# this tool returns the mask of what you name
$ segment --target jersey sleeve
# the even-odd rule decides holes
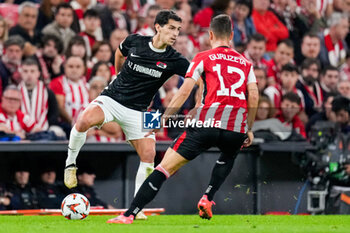
[[[128,36],[124,39],[125,40],[120,43],[119,48],[124,57],[126,57],[127,56],[129,51],[132,46],[133,48],[133,41],[140,35],[134,34]]]
[[[59,78],[55,78],[57,79],[52,80],[49,85],[50,89],[56,94],[61,95],[65,95],[63,88],[63,86],[61,80]]]
[[[185,78],[192,78],[197,81],[201,76],[204,71],[204,62],[199,56],[195,56],[197,57],[193,58],[192,62],[191,62],[189,67],[188,68]]]
[[[253,70],[253,66],[251,66],[250,70],[248,75],[247,84],[252,83],[257,83],[255,74]]]
[[[186,58],[182,58],[177,64],[177,67],[175,73],[183,77],[185,77],[187,71],[190,64],[188,60]]]

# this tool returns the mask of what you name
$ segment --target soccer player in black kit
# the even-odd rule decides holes
[[[71,131],[68,148],[68,155],[64,175],[64,183],[69,188],[74,188],[77,184],[76,171],[77,170],[76,161],[79,151],[85,142],[86,138],[86,133],[90,128],[95,126],[100,127],[105,123],[112,121],[116,121],[122,128],[127,140],[134,147],[140,158],[140,164],[137,172],[135,186],[135,195],[143,182],[154,169],[155,145],[155,135],[152,134],[145,137],[147,133],[142,128],[142,119],[143,111],[146,111],[158,89],[174,74],[185,76],[189,63],[182,55],[172,48],[179,34],[182,20],[173,11],[163,10],[157,14],[154,24],[157,34],[153,37],[143,36],[135,34],[128,36],[120,45],[115,54],[115,62],[117,77],[96,99],[92,101],[79,117]]]

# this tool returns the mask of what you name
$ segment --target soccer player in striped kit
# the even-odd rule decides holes
[[[131,204],[130,208],[123,214],[113,219],[108,220],[107,223],[131,224],[134,218],[141,209],[154,198],[165,180],[175,173],[178,169],[201,153],[214,146],[220,148],[221,154],[214,167],[208,187],[198,204],[200,218],[211,219],[212,212],[213,197],[231,171],[236,157],[241,148],[250,146],[254,137],[252,130],[258,104],[259,95],[252,64],[239,53],[230,48],[233,36],[231,20],[228,15],[218,15],[211,20],[209,35],[212,49],[197,54],[188,68],[184,83],[172,100],[163,116],[164,120],[176,112],[184,103],[196,83],[200,81],[204,83],[204,88],[202,105],[198,110],[195,118],[200,121],[212,120],[222,122],[219,125],[207,128],[189,127],[173,143],[166,153],[161,163],[145,181]]]

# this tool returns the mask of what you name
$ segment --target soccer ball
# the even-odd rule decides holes
[[[84,219],[88,216],[90,209],[90,205],[89,201],[84,195],[77,193],[67,195],[63,201],[62,200],[61,209],[62,215],[66,218],[70,220],[73,219],[73,220],[80,219],[78,220]]]

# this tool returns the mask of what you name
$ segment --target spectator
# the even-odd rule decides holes
[[[284,95],[283,95],[281,103],[281,110],[277,115],[276,117],[286,126],[290,127],[305,138],[306,138],[306,134],[305,130],[304,125],[298,116],[299,111],[300,113],[301,107],[301,101],[300,97],[296,94],[292,92],[290,92]]]
[[[332,66],[327,66],[322,70],[320,78],[320,84],[323,94],[323,96],[326,96],[328,93],[337,91],[337,85],[340,79],[340,77],[338,69]]]
[[[350,99],[350,80],[340,80],[337,85],[337,92],[339,92],[341,96],[345,97]]]
[[[326,6],[320,1],[326,1],[324,0],[300,0],[300,7],[301,8],[297,9],[297,13],[300,19],[304,21],[304,23],[309,29],[308,31],[312,33],[317,33],[321,31],[325,28],[327,27],[326,21],[322,14],[322,13],[319,8],[322,6]]]
[[[129,17],[126,13],[122,8],[125,1],[126,0],[108,0],[105,7],[101,8],[100,12],[101,20],[103,22],[109,22],[107,23],[102,23],[101,27],[102,25],[103,34],[105,39],[108,39],[113,31],[117,28],[126,30],[131,33],[131,27]]]
[[[232,17],[233,21],[233,28],[234,36],[233,40],[235,48],[238,52],[243,52],[249,39],[256,31],[254,24],[254,23],[251,17],[252,11],[253,6],[251,1],[243,0],[238,0],[235,5],[234,12]]]
[[[272,103],[269,99],[268,97],[264,96],[260,96],[259,99],[258,107],[255,121],[267,120],[265,119],[273,118],[274,116],[274,107]]]
[[[254,67],[254,73],[257,81],[259,93],[262,94],[267,86],[267,79],[266,70],[264,68],[258,67]]]
[[[114,207],[106,203],[99,198],[95,191],[94,187],[94,182],[96,177],[95,172],[93,168],[87,165],[83,166],[80,166],[80,167],[77,173],[78,173],[78,184],[77,189],[76,187],[77,192],[82,194],[88,198],[91,206],[101,206],[105,208],[113,209]]]
[[[5,19],[0,15],[0,58],[3,54],[4,47],[4,43],[8,38],[8,25]]]
[[[55,93],[58,104],[60,115],[62,122],[68,123],[69,125],[73,125],[79,114],[85,108],[89,102],[88,89],[84,76],[84,72],[85,66],[82,59],[76,56],[70,56],[66,61],[64,67],[65,71],[65,75],[57,78],[53,80],[50,84],[51,90]]]
[[[21,209],[37,209],[39,205],[35,188],[30,184],[29,180],[30,176],[30,172],[28,166],[24,164],[22,163],[24,162],[20,162],[15,165],[14,178],[14,182],[8,185],[8,190],[14,195],[11,199],[11,208],[16,210]]]
[[[114,79],[116,76],[115,68],[113,64],[110,62],[112,58],[112,48],[110,44],[106,41],[101,41],[103,42],[96,42],[92,49],[92,57],[91,62],[88,62],[87,78],[90,79],[92,70],[91,70],[96,63],[100,61],[107,62],[110,73],[111,78]],[[110,80],[109,78],[108,82],[108,84]]]
[[[68,45],[68,47],[66,51],[66,58],[68,58],[72,56],[77,56],[83,59],[85,65],[86,65],[88,57],[87,56],[87,52],[84,39],[80,36],[76,36],[72,38]]]
[[[5,185],[0,183],[0,210],[8,210],[10,207],[11,202],[12,194],[7,191]]]
[[[26,136],[25,133],[33,132],[37,132],[39,128],[36,125],[34,119],[31,119],[29,115],[24,114],[20,109],[21,105],[21,92],[17,88],[17,87],[13,85],[9,85],[5,90],[1,99],[0,116],[0,131],[3,131],[8,134],[14,134],[24,140]]]
[[[55,11],[57,11],[57,6],[63,2],[65,1],[63,0],[42,0],[39,8],[37,24],[36,23],[36,28],[39,32],[40,31],[47,25],[51,23],[54,19]]]
[[[47,163],[41,163],[44,165],[42,170],[40,174],[40,183],[36,186],[39,208],[48,209],[58,209],[61,207],[61,203],[64,198],[66,193],[66,189],[63,185],[56,182],[56,172],[54,168]]]
[[[253,11],[252,16],[257,32],[265,36],[267,40],[266,51],[270,52],[274,52],[276,50],[277,44],[280,41],[288,38],[289,34],[288,30],[280,20],[275,16],[273,12],[268,10],[270,2],[269,0],[254,0],[253,3],[254,10]]]
[[[266,40],[264,36],[258,33],[251,36],[248,41],[247,48],[243,54],[248,60],[252,62],[255,67],[259,67],[265,69],[267,69],[268,63],[269,63],[264,57],[265,52],[266,48]]]
[[[39,80],[40,76],[39,66],[37,62],[31,58],[27,58],[23,63],[21,69],[22,81],[19,86],[22,94],[22,98],[21,111],[25,114],[30,116],[35,122],[39,131],[47,131],[51,125],[57,125],[59,113],[58,108],[57,101],[54,94],[51,90],[46,88],[43,81]]]
[[[1,57],[0,64],[0,88],[0,97],[4,89],[8,84],[13,83],[18,84],[21,80],[21,78],[18,70],[21,63],[22,58],[23,54],[24,43],[23,39],[19,36],[11,36],[7,41],[6,40],[4,45],[5,49],[5,54]]]
[[[83,21],[84,21],[85,29],[78,35],[82,36],[85,42],[86,47],[87,51],[87,56],[90,57],[92,56],[92,49],[97,40],[98,41],[99,41],[103,38],[99,39],[96,37],[97,31],[100,27],[101,23],[98,12],[93,9],[89,9],[85,11]]]
[[[308,26],[303,20],[297,12],[297,4],[295,0],[272,0],[272,2],[270,6],[270,9],[278,18],[288,29],[289,33],[289,39],[291,39],[294,43],[294,50],[295,50],[297,54],[300,50],[301,38],[303,37],[304,33],[308,31],[309,30]]]
[[[302,100],[305,112],[309,118],[314,114],[320,111],[322,105],[323,99],[322,89],[321,88],[318,81],[320,70],[320,64],[317,59],[313,59],[307,58],[309,59],[305,59],[301,66],[301,78],[297,81],[296,87],[302,92],[303,96]]]
[[[200,52],[211,49],[209,37],[209,34],[207,33],[202,34],[199,38],[199,52]]]
[[[174,48],[185,57],[189,60],[192,60],[195,54],[193,45],[188,36],[185,34],[180,33],[178,36],[176,41],[174,45]]]
[[[343,80],[347,79],[350,80],[350,53],[348,52],[347,51],[346,59],[345,63],[339,68],[340,72],[340,78]]]
[[[321,36],[321,48],[320,57],[321,61],[324,66],[329,65],[337,67],[341,66],[345,62],[347,46],[344,40],[349,31],[349,18],[347,15],[339,13],[333,13],[328,21],[329,29],[326,29]]]
[[[41,37],[40,32],[35,29],[35,28],[37,21],[38,14],[38,10],[35,4],[27,1],[21,4],[18,9],[19,15],[17,25],[11,28],[9,32],[9,35],[18,35],[20,36],[26,41],[25,46],[23,51],[26,56],[30,56],[34,54],[36,50],[36,46],[40,43]]]
[[[298,56],[296,57],[296,61],[299,66],[306,58],[318,58],[321,48],[321,41],[317,34],[312,33],[308,33],[304,35],[304,36],[301,43],[301,53],[298,53]]]
[[[62,3],[57,6],[55,14],[55,20],[51,23],[44,27],[42,33],[46,35],[51,34],[56,36],[61,39],[64,43],[64,49],[66,50],[68,46],[69,41],[75,36],[75,32],[70,28],[73,22],[73,18],[74,12],[72,7],[67,3]]]
[[[235,2],[232,0],[214,0],[211,5],[210,7],[207,7],[201,10],[195,14],[193,20],[194,24],[199,25],[202,30],[204,31],[209,27],[211,19],[215,16],[222,13],[225,13],[231,16],[235,5]]]
[[[144,25],[142,25],[142,29],[141,27],[137,32],[138,34],[146,36],[154,36],[155,34],[154,24],[155,18],[158,13],[161,9],[162,8],[158,5],[152,5],[148,7],[147,11]]]
[[[298,80],[299,74],[298,69],[295,65],[291,64],[287,64],[282,67],[281,72],[280,78],[281,82],[281,85],[277,84],[273,86],[270,86],[265,89],[264,94],[267,95],[276,108],[280,108],[282,97],[285,94],[290,92],[298,94],[298,96],[302,98],[302,94],[300,90],[298,90],[295,86]]]
[[[349,133],[350,131],[350,110],[349,105],[350,107],[350,101],[348,98],[340,96],[341,97],[335,97],[333,101],[332,102],[332,111],[335,113],[336,117],[336,122],[340,125],[342,133]]]
[[[106,82],[107,84],[117,76],[114,75],[112,79],[112,76],[111,71],[108,62],[100,61],[99,60],[92,68],[91,73],[91,77],[93,77],[97,76],[103,78]]]
[[[95,0],[72,0],[74,1],[70,1],[71,6],[73,7],[75,14],[73,23],[72,28],[77,34],[85,30],[85,25],[83,19],[84,14],[86,11],[87,10],[93,8],[96,4],[97,1]],[[98,39],[102,39],[102,36],[101,38]]]
[[[113,55],[117,48],[118,48],[120,43],[129,35],[128,31],[126,29],[122,29],[116,28],[111,34],[109,39],[109,43],[111,44],[113,51]]]
[[[42,48],[36,52],[36,57],[40,66],[44,83],[47,85],[49,84],[51,80],[64,74],[63,67],[64,58],[62,54],[63,50],[63,42],[58,37],[54,35],[48,34],[43,37]]]
[[[322,111],[313,115],[309,120],[305,127],[307,135],[309,135],[309,133],[313,125],[317,123],[315,122],[322,121],[330,121],[334,122],[336,121],[336,117],[334,112],[332,110],[332,102],[334,99],[338,94],[336,93],[329,93],[325,98],[322,107]]]
[[[273,59],[272,59],[268,62],[267,67],[268,83],[269,85],[280,84],[280,73],[282,66],[283,66],[289,63],[294,63],[293,59],[294,55],[294,48],[293,43],[291,40],[287,39],[279,42],[275,53]]]
[[[122,140],[123,136],[122,130],[120,126],[115,122],[110,122],[105,124],[99,129],[97,127],[93,128],[90,129],[87,133],[87,142],[119,142]],[[107,85],[108,84],[104,78],[102,77],[94,76],[90,79],[89,83],[90,87],[89,92],[89,96],[90,102],[94,100],[103,90]]]

